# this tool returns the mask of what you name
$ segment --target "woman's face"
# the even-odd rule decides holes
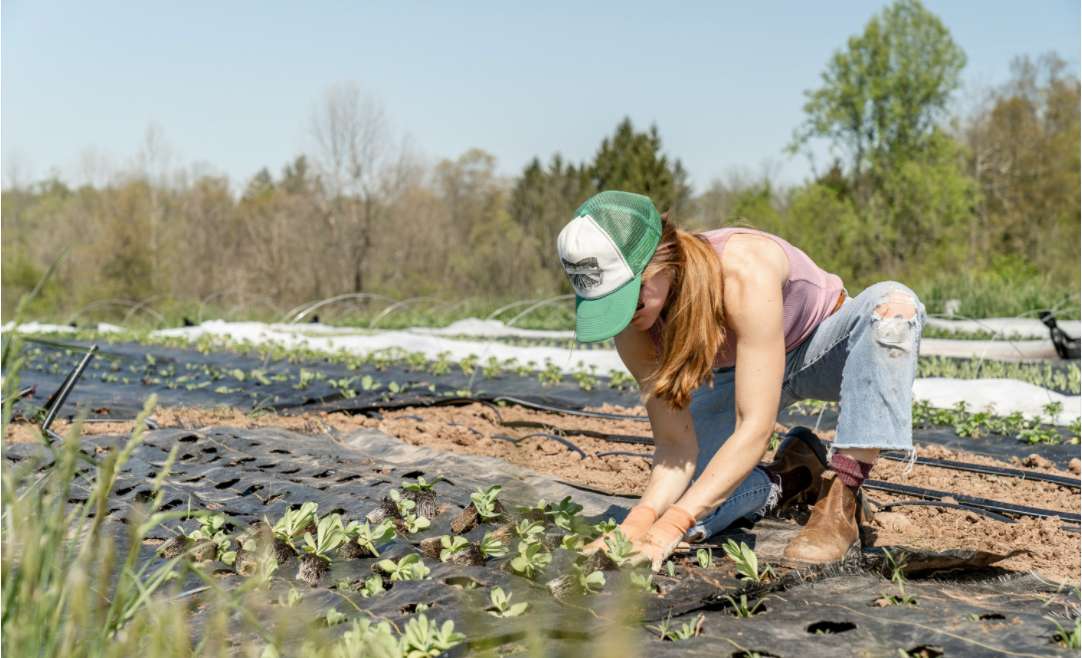
[[[638,306],[629,325],[643,331],[648,330],[656,321],[662,309],[668,293],[671,281],[671,272],[661,272],[643,281],[640,291]]]

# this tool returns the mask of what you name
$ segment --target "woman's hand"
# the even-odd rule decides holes
[[[685,510],[678,505],[673,505],[653,524],[648,532],[640,539],[633,542],[633,548],[639,555],[632,558],[633,564],[650,564],[652,571],[657,572],[676,547],[695,523],[695,518]]]
[[[618,528],[629,540],[634,541],[644,536],[658,518],[657,513],[653,507],[643,502],[633,507]],[[612,533],[606,533],[585,546],[581,551],[585,554],[590,554],[603,548],[606,540]]]

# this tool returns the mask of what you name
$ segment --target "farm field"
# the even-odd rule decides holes
[[[593,558],[580,555],[582,545],[620,520],[648,477],[653,442],[630,380],[470,357],[427,360],[403,351],[332,355],[278,346],[103,341],[103,336],[40,335],[22,342],[15,420],[5,428],[5,485],[16,491],[54,486],[34,474],[70,459],[73,476],[62,502],[67,514],[87,513],[101,540],[139,567],[115,586],[167,592],[192,630],[186,641],[209,650],[217,641],[249,655],[436,655],[440,652],[569,655],[618,652],[657,655],[836,655],[841,647],[871,655],[1068,655],[1077,630],[1080,565],[1078,431],[1053,407],[1042,416],[996,415],[966,407],[914,406],[916,461],[900,453],[879,461],[868,483],[861,557],[827,569],[796,570],[783,564],[781,551],[808,512],[800,508],[683,547],[656,576],[629,565],[626,547],[615,541]],[[983,368],[1012,368],[1046,389],[1077,396],[1077,362],[992,364],[927,358],[921,366],[972,378]],[[830,441],[837,412],[833,403],[804,402],[780,414],[777,434],[801,424]],[[92,339],[98,347],[49,429],[55,452],[41,446],[41,409],[89,348]],[[114,474],[94,470],[115,456],[123,460]],[[157,406],[141,413],[150,394]]]

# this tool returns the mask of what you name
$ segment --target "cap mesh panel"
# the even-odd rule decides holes
[[[660,216],[650,199],[645,196],[621,191],[608,191],[594,195],[581,206],[577,212],[579,216],[590,215],[604,231],[609,234],[635,274],[641,273],[652,256],[660,239]]]

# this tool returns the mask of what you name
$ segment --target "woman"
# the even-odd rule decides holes
[[[656,445],[653,471],[643,495],[619,527],[656,570],[686,534],[700,538],[716,533],[741,517],[754,516],[800,498],[816,501],[808,522],[786,548],[786,560],[797,563],[824,563],[843,559],[851,549],[859,549],[858,492],[882,449],[912,450],[911,397],[925,308],[910,289],[896,282],[880,282],[849,299],[839,278],[818,268],[808,256],[779,237],[751,229],[727,228],[692,236],[664,221],[648,197],[610,190],[588,199],[558,237],[558,254],[576,292],[576,338],[584,343],[614,338],[619,355],[642,389]],[[788,437],[771,464],[760,466],[780,408],[804,398],[840,401],[840,414],[830,462],[818,454],[817,440],[805,433]]]

